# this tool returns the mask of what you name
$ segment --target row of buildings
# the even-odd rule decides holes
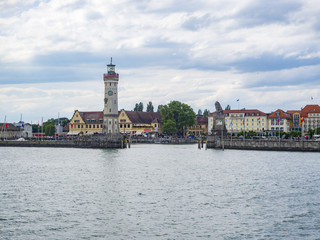
[[[132,111],[120,110],[118,113],[118,128],[120,133],[124,133],[130,135],[154,135],[162,133],[161,114],[158,112],[144,112]],[[70,121],[69,128],[69,135],[76,135],[81,134],[88,135],[96,133],[103,133],[103,112],[81,112],[76,109]],[[197,120],[195,125],[189,128],[187,131],[188,134],[196,135],[200,135],[201,132],[208,132],[208,118],[203,116],[197,116]]]
[[[304,136],[309,129],[315,129],[320,127],[320,105],[308,105],[300,110],[295,110],[285,111],[278,109],[271,113],[265,113],[259,110],[255,109],[229,110],[224,110],[224,123],[229,133],[238,133],[242,131],[254,131],[258,133],[270,133],[278,131],[287,132],[294,130],[301,131]],[[118,124],[119,132],[134,135],[162,134],[161,116],[159,112],[142,112],[122,110],[118,112]],[[69,126],[69,135],[102,133],[103,125],[103,112],[81,112],[77,110],[74,113]],[[201,116],[197,116],[195,125],[186,129],[186,135],[193,135],[198,136],[202,132],[210,134],[214,124],[224,124],[220,122],[214,123],[214,112],[207,117]]]
[[[228,110],[224,110],[224,123],[228,132],[236,134],[242,131],[254,131],[258,133],[275,133],[276,131],[287,132],[294,130],[301,131],[302,135],[306,135],[309,129],[315,129],[320,127],[320,105],[307,105],[300,110],[293,110],[285,111],[278,109],[271,113],[265,113],[256,109]],[[161,121],[161,114],[158,112],[143,112],[120,110],[118,113],[118,128],[120,133],[125,133],[129,135],[154,135],[163,133]],[[103,111],[91,112],[82,112],[75,110],[68,127],[64,129],[66,134],[71,135],[88,135],[103,132]],[[192,135],[199,136],[201,132],[210,134],[214,124],[221,125],[221,122],[214,123],[214,112],[207,117],[197,115],[196,121],[195,125],[186,129],[185,136]],[[20,123],[16,124],[7,123],[5,124],[0,124],[0,127],[3,137],[29,137],[33,136],[31,124],[25,123],[22,128]]]
[[[315,129],[320,127],[320,105],[307,105],[300,110],[290,110],[286,111],[279,109],[271,113],[265,113],[259,110],[255,109],[245,110],[247,109],[237,110],[224,110],[225,121],[225,125],[229,133],[237,133],[241,131],[254,131],[259,133],[263,133],[267,132],[270,133],[278,131],[285,132],[289,132],[293,130],[300,131],[305,136],[309,129]],[[214,113],[209,116],[208,129],[212,129],[214,122]]]

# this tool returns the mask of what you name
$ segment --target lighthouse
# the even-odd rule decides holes
[[[115,66],[112,62],[112,58],[111,57],[111,62],[107,66],[107,73],[104,74],[103,77],[105,87],[104,102],[104,109],[103,114],[104,112],[103,127],[103,133],[108,134],[117,134],[119,133],[118,122],[118,88],[119,74],[115,72]]]

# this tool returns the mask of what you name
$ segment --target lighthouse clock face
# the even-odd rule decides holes
[[[109,97],[110,96],[114,95],[113,94],[113,93],[110,89],[108,92]]]

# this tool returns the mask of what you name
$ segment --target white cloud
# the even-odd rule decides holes
[[[122,0],[103,2],[98,0],[88,1],[28,1],[16,1],[0,2],[0,60],[1,82],[19,83],[25,78],[26,83],[17,85],[6,85],[0,87],[1,112],[10,115],[20,116],[20,112],[26,112],[30,116],[49,115],[56,112],[72,115],[74,109],[85,110],[99,110],[104,105],[101,101],[103,94],[102,80],[89,81],[101,75],[100,66],[93,66],[114,55],[120,77],[119,108],[133,109],[135,103],[152,101],[154,105],[165,104],[172,100],[178,100],[186,102],[196,110],[207,108],[214,110],[214,102],[219,99],[223,105],[229,104],[237,106],[236,99],[240,98],[242,106],[270,111],[274,108],[294,108],[294,104],[306,103],[310,91],[315,98],[320,94],[315,87],[320,79],[319,67],[320,47],[318,43],[320,26],[319,18],[320,8],[315,1],[276,1],[258,2],[253,0],[237,1],[233,0],[219,1],[186,1],[172,0],[158,1],[152,0],[136,1]],[[26,84],[31,75],[35,78],[32,84]],[[28,70],[31,72],[28,76],[23,74]],[[78,80],[79,75],[87,76]],[[54,83],[55,78],[61,83]]]

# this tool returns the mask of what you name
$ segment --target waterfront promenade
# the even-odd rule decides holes
[[[216,138],[212,136],[208,136],[207,144],[208,148],[219,148],[228,149],[251,150],[258,150],[281,151],[303,151],[316,152],[320,152],[320,141],[316,141],[308,140],[307,141],[303,140],[271,139],[229,139],[224,139],[221,142],[220,138]]]

